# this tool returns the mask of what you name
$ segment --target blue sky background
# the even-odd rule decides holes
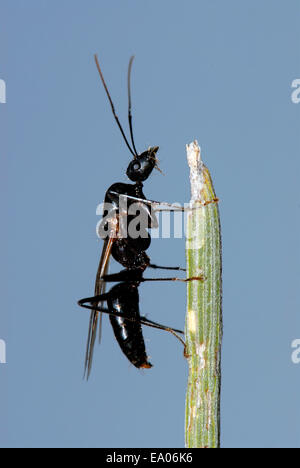
[[[291,362],[291,341],[300,337],[299,260],[300,209],[299,186],[299,106],[291,101],[291,82],[300,77],[299,56],[299,1],[252,1],[226,0],[150,1],[0,0],[0,77],[7,82],[7,104],[0,104],[1,198],[1,299],[0,338],[7,342],[7,365],[0,365],[0,447],[184,447],[184,411],[187,370],[180,346],[171,335],[145,328],[144,332],[154,369],[142,372],[129,365],[115,341],[106,318],[102,346],[96,349],[93,373],[89,383],[82,380],[84,351],[89,316],[75,304],[77,299],[91,294],[101,247],[95,233],[96,209],[110,183],[126,180],[125,171],[130,157],[114,122],[93,61],[93,54],[97,51],[120,118],[126,124],[126,73],[130,54],[136,54],[133,75],[134,126],[138,149],[159,144],[161,167],[166,176],[155,173],[144,187],[149,198],[181,202],[189,200],[189,184],[184,145],[197,138],[213,177],[220,201],[224,250],[224,324],[222,414],[222,447],[300,447],[300,419],[299,400],[300,366]],[[183,328],[185,311],[185,286],[181,284],[148,284],[141,286],[141,311],[152,319]],[[153,240],[150,252],[154,262],[184,265],[184,240]]]

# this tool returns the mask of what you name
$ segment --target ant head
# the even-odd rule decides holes
[[[130,163],[127,169],[126,173],[130,180],[134,182],[142,182],[146,180],[150,175],[153,169],[157,167],[157,161],[156,154],[159,148],[160,147],[150,147],[149,149],[141,154],[136,156]]]

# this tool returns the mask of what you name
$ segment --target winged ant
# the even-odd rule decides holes
[[[148,229],[158,227],[158,223],[155,211],[159,211],[161,206],[167,206],[168,211],[184,210],[176,205],[148,200],[143,193],[143,183],[150,175],[155,168],[159,170],[157,157],[158,147],[152,147],[140,154],[136,149],[133,134],[131,106],[131,92],[130,81],[132,65],[134,57],[130,59],[128,70],[128,119],[130,132],[131,146],[116,114],[113,102],[104,79],[97,55],[95,55],[95,62],[115,119],[128,149],[133,157],[128,166],[126,173],[132,184],[115,183],[106,192],[104,206],[109,206],[105,211],[102,221],[101,227],[105,233],[104,243],[95,282],[94,296],[77,301],[80,306],[91,310],[85,362],[85,376],[89,377],[91,370],[95,342],[99,322],[99,340],[101,336],[102,313],[109,314],[114,333],[123,353],[136,368],[151,368],[152,365],[147,357],[141,324],[170,332],[184,344],[183,339],[179,336],[183,331],[174,329],[152,321],[140,315],[139,306],[139,285],[146,281],[189,281],[195,279],[202,280],[201,277],[184,279],[174,278],[144,278],[143,274],[146,268],[186,271],[178,267],[163,267],[151,263],[146,251],[150,247],[151,239]],[[135,216],[128,213],[132,204],[137,205],[140,212],[142,212],[146,221],[141,228],[140,235],[136,238],[129,236],[127,226],[125,234],[121,227],[126,220],[126,227]],[[118,273],[108,275],[109,261],[111,256],[126,269]],[[108,282],[118,282],[108,293],[104,291]],[[122,209],[121,204],[125,199],[128,208]]]

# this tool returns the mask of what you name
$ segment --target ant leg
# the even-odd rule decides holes
[[[186,208],[178,206],[179,205],[163,202],[159,202],[155,201],[145,200],[144,203],[149,204],[154,207],[154,211],[181,211],[179,212],[191,211],[199,209],[199,206],[191,207],[192,208],[186,207]],[[214,198],[214,199],[202,202],[198,201],[198,202],[202,208],[210,204],[216,204],[219,202],[219,198]],[[160,206],[165,207],[163,206],[170,207],[171,208],[160,208]]]
[[[120,194],[116,192],[110,190],[110,194],[120,197],[126,198],[130,200],[131,200],[155,207],[156,206],[166,206],[170,208],[165,210],[163,209],[155,208],[156,211],[185,211],[185,208],[183,207],[178,206],[178,205],[165,202],[160,202],[152,200],[143,199],[141,198],[123,194]]]
[[[101,310],[97,310],[100,308],[95,305],[98,304],[100,302],[108,301],[107,300],[109,296],[109,293],[105,293],[105,294],[98,295],[91,297],[81,299],[77,302],[79,306],[83,307],[88,308],[95,311],[100,311],[101,313]],[[91,306],[86,307],[86,303],[90,304]],[[94,307],[93,305],[94,303]]]
[[[198,207],[186,208],[179,206],[176,204],[174,204],[166,202],[162,202],[151,200],[143,199],[141,198],[123,194],[116,193],[118,192],[111,191],[110,193],[113,195],[117,195],[118,197],[122,197],[149,205],[154,207],[156,212],[157,211],[180,211],[182,212],[191,210],[196,209],[198,209]],[[218,203],[219,199],[218,198],[214,198],[214,199],[207,201],[201,203],[202,206],[206,206],[213,203]],[[164,206],[169,208],[160,208],[161,206],[164,207]]]
[[[136,318],[130,317],[125,314],[121,312],[114,311],[110,311],[109,309],[86,304],[86,302],[92,304],[96,302],[100,302],[103,301],[103,295],[99,295],[101,296],[96,296],[80,300],[78,303],[81,307],[91,310],[96,310],[96,311],[105,313],[113,316],[120,317],[127,320],[140,323],[143,325],[167,331],[177,336],[179,340],[183,343],[185,342],[181,338],[176,335],[178,334],[185,334],[182,330],[171,328],[150,320],[145,317],[141,316],[140,318]]]
[[[182,271],[186,272],[186,269],[179,267],[174,267],[160,266],[153,264],[149,264],[148,266],[153,269],[171,270]]]
[[[114,274],[104,275],[101,279],[105,282],[134,282],[134,283],[161,281],[172,281],[187,282],[196,280],[201,281],[205,281],[204,275],[189,277],[191,278],[180,278],[176,277],[160,278],[142,278],[140,270],[127,270],[125,269],[118,273]],[[181,270],[186,271],[178,267],[160,267],[155,265],[154,268]],[[99,297],[99,302],[107,299],[109,293],[98,296],[94,296],[94,298]],[[87,299],[94,299],[92,298],[88,298],[82,302],[92,302]],[[97,302],[96,298],[93,302]]]
[[[194,277],[186,278],[184,279],[175,277],[167,278],[142,278],[141,277],[140,282],[144,282],[151,281],[151,282],[158,281],[177,281],[182,282],[199,281],[203,282],[205,281],[205,277],[203,276],[196,276]]]
[[[184,334],[184,332],[179,330],[176,330],[172,328],[163,326],[163,325],[157,323],[150,320],[145,317],[141,317],[141,319],[144,321],[140,323],[142,323],[147,326],[159,329],[166,331],[170,333],[174,336],[183,344],[184,348],[184,354],[186,358],[186,344],[184,340],[178,335],[178,333],[183,334]]]
[[[166,331],[170,333],[174,336],[183,344],[184,348],[184,356],[188,358],[186,351],[186,344],[184,340],[178,335],[185,333],[181,330],[168,327],[153,321],[143,316],[138,319],[131,317],[127,316],[120,312],[114,311],[110,311],[109,309],[92,305],[102,302],[108,298],[109,293],[101,295],[82,299],[78,301],[78,305],[86,309],[108,314],[114,316],[120,317],[124,319],[132,321],[141,323],[143,325],[162,330]]]

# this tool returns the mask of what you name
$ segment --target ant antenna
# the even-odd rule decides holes
[[[112,112],[121,132],[121,133],[126,144],[132,155],[136,158],[136,155],[130,146],[124,132],[117,115],[116,114],[114,106],[106,84],[102,73],[98,59],[98,57],[95,53],[94,57],[99,74],[103,85],[105,90],[111,106]]]
[[[134,141],[132,123],[131,104],[131,88],[130,84],[131,78],[131,73],[133,61],[135,57],[133,55],[130,59],[128,69],[128,117],[130,132],[131,140],[133,148],[137,157],[138,153],[136,149]]]

